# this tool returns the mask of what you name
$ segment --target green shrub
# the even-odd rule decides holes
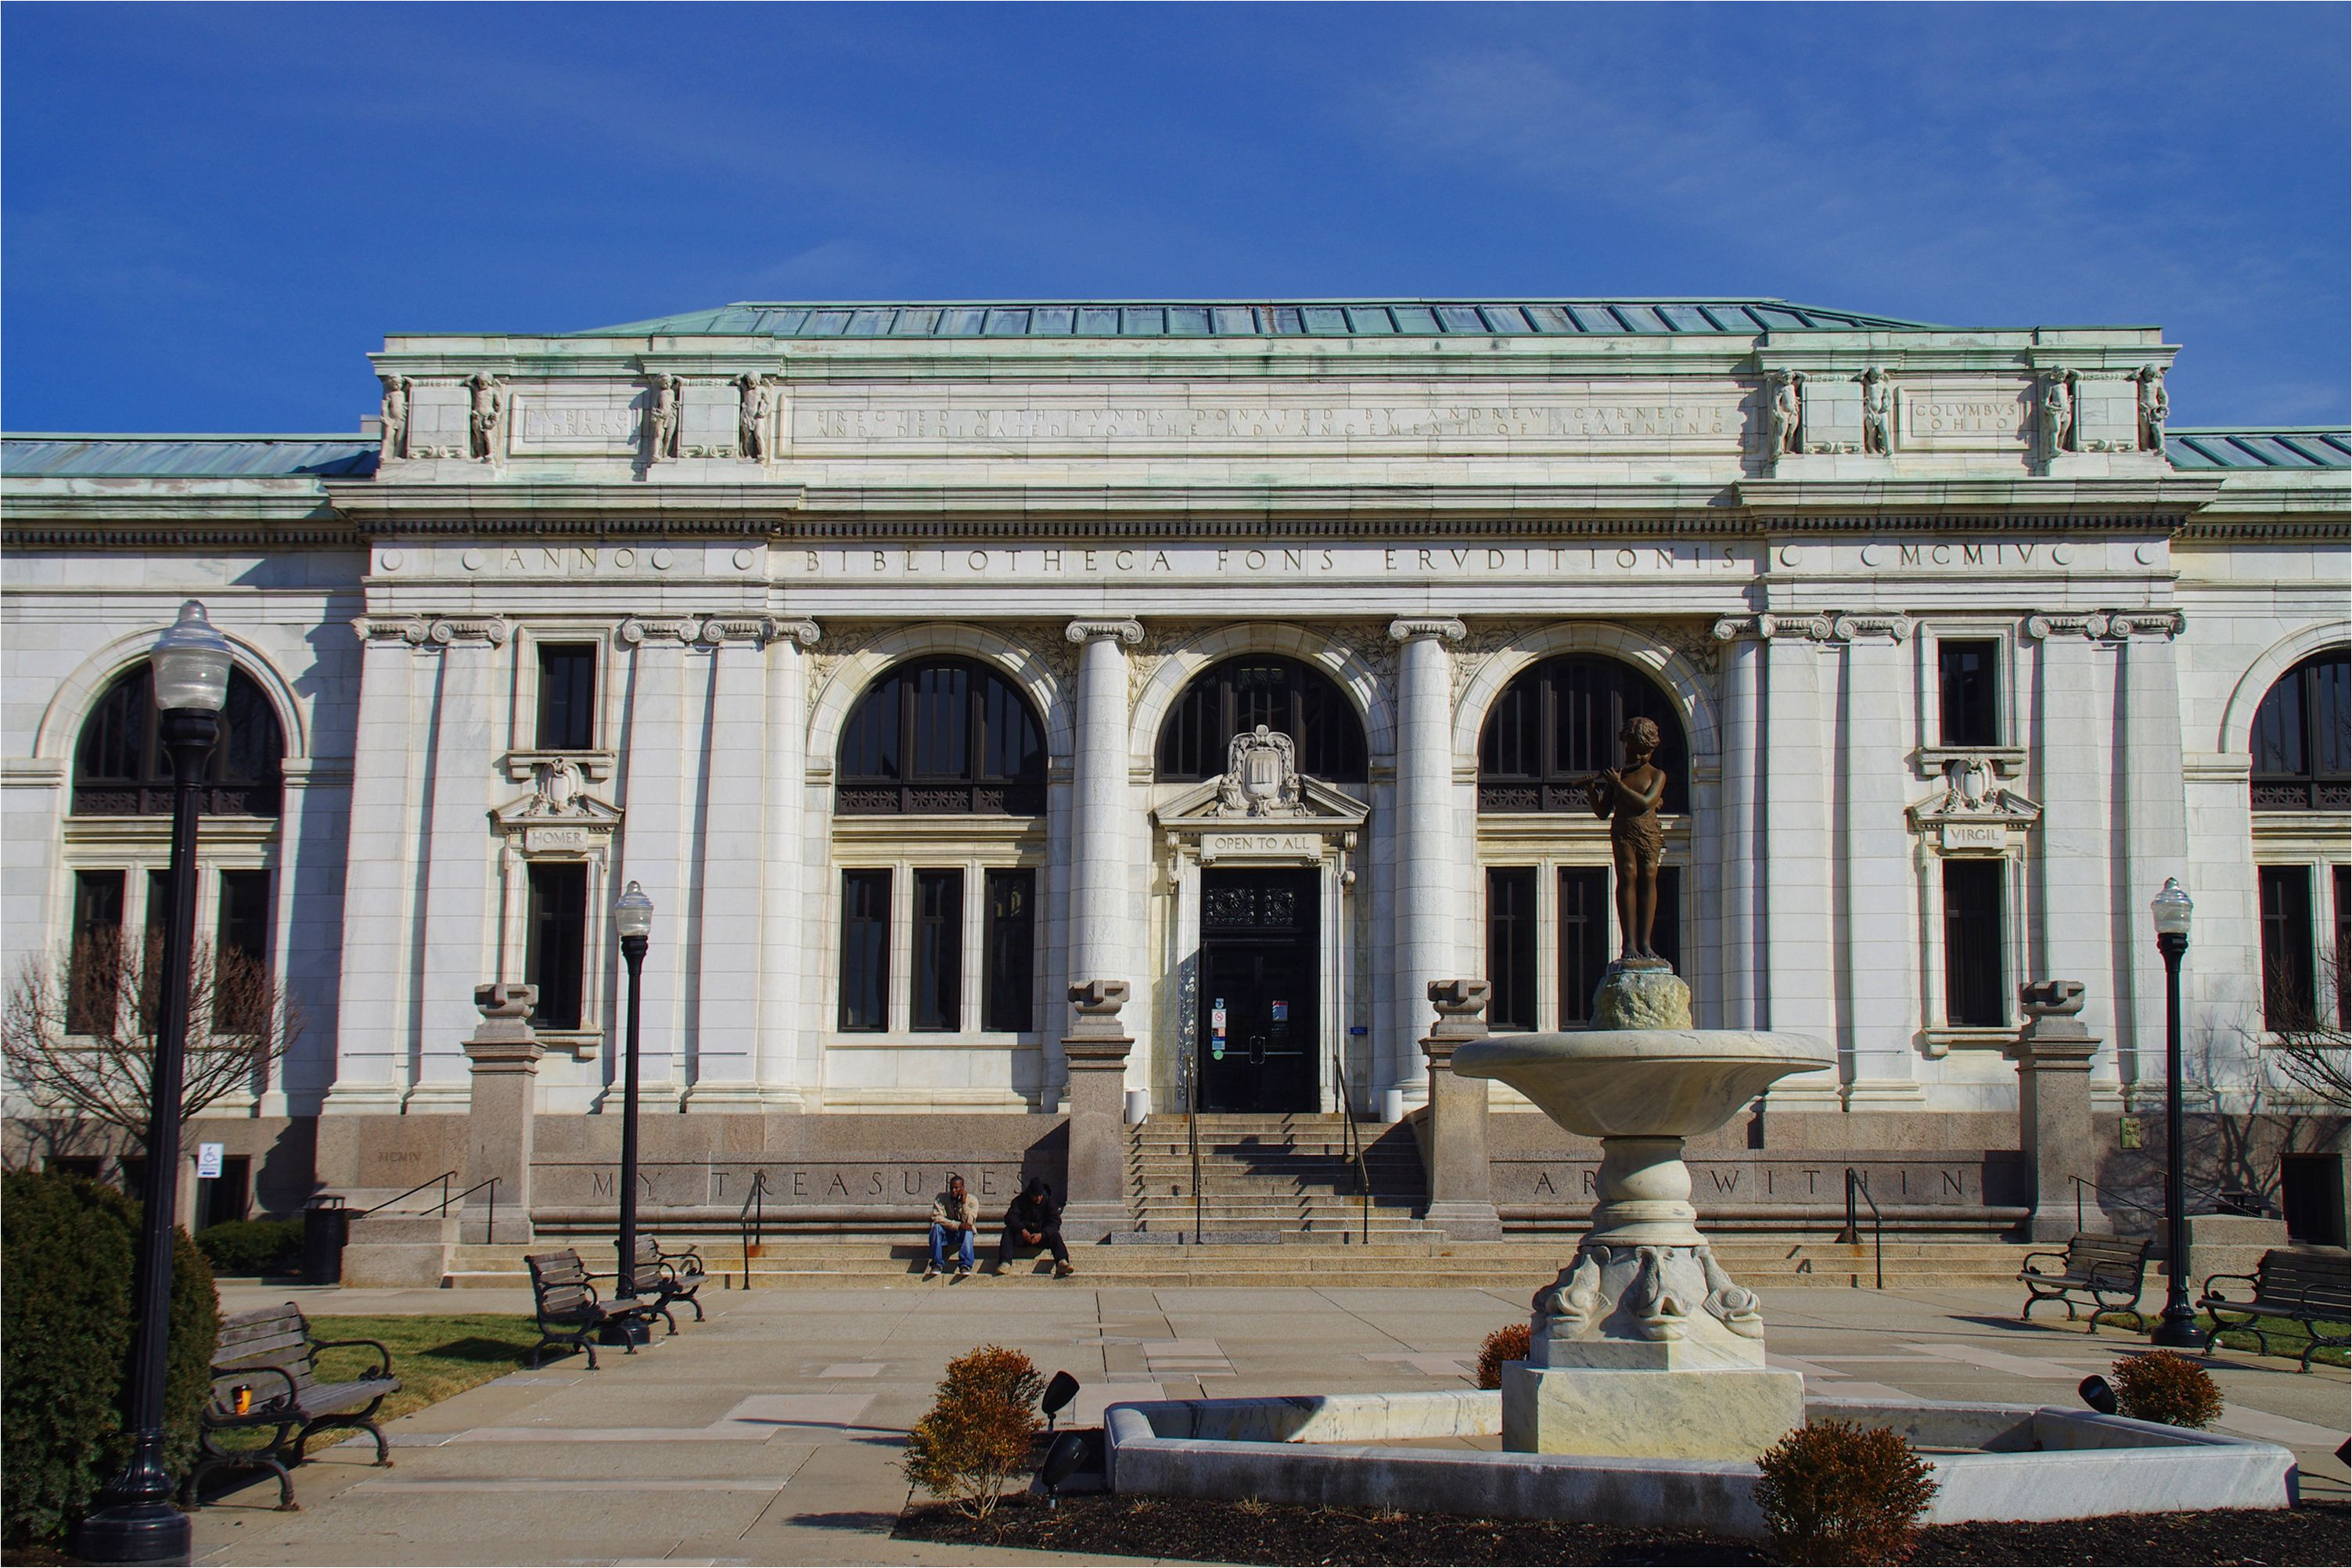
[[[1502,1367],[1506,1362],[1525,1360],[1529,1353],[1531,1343],[1531,1328],[1526,1321],[1503,1326],[1486,1336],[1481,1346],[1476,1373],[1476,1386],[1482,1389],[1499,1389]]]
[[[1905,1563],[1916,1545],[1919,1520],[1938,1489],[1929,1468],[1899,1435],[1890,1430],[1831,1419],[1806,1423],[1759,1457],[1760,1477],[1754,1494],[1780,1562],[1801,1564],[1874,1564]]]
[[[2117,1395],[2118,1414],[2128,1417],[2196,1429],[2207,1428],[2222,1411],[2222,1396],[2211,1377],[2196,1363],[2168,1351],[2155,1351],[2124,1356],[2112,1364],[2108,1377]]]
[[[974,1520],[986,1517],[997,1505],[1010,1479],[1028,1463],[1035,1436],[1043,1424],[1036,1408],[1044,1383],[1029,1357],[1018,1352],[990,1343],[950,1361],[931,1408],[909,1432],[902,1468],[911,1481]]]
[[[304,1226],[300,1219],[231,1221],[209,1226],[196,1235],[195,1243],[216,1273],[233,1275],[287,1274],[294,1271],[299,1261]]]
[[[11,1173],[0,1184],[0,1382],[6,1388],[0,1433],[0,1541],[12,1547],[55,1541],[85,1513],[98,1488],[128,1454],[120,1427],[119,1404],[131,1348],[137,1207],[110,1187],[56,1173]],[[176,1232],[166,1369],[166,1465],[174,1479],[184,1476],[196,1451],[196,1417],[209,1389],[209,1363],[217,1336],[217,1304],[210,1269],[184,1230]]]

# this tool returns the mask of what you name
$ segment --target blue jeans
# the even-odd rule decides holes
[[[974,1230],[951,1227],[934,1222],[929,1227],[930,1263],[934,1268],[944,1268],[943,1249],[947,1238],[950,1234],[958,1237],[959,1268],[969,1270],[974,1266]]]

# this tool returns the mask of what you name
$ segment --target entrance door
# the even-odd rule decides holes
[[[1318,1109],[1318,1062],[1319,916],[1318,871],[1203,871],[1202,877],[1201,1026],[1198,1043],[1202,1110],[1234,1112],[1311,1111]]]

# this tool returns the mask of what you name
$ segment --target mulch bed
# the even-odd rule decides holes
[[[1423,1514],[1377,1514],[1285,1504],[1096,1495],[1068,1496],[1053,1510],[1034,1496],[1011,1497],[986,1521],[972,1521],[939,1503],[909,1507],[893,1531],[898,1538],[961,1545],[1055,1551],[1087,1556],[1160,1557],[1245,1564],[1749,1564],[1773,1562],[1763,1543],[1685,1531]],[[2347,1507],[2328,1501],[2285,1510],[2242,1510],[2116,1516],[2069,1521],[1964,1524],[1927,1528],[1913,1563],[1920,1564],[2342,1565],[2347,1558]]]

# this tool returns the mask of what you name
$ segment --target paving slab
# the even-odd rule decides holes
[[[274,1512],[275,1485],[256,1485],[195,1514],[198,1562],[209,1563],[1000,1563],[1079,1561],[1058,1554],[933,1546],[888,1536],[908,1489],[898,1467],[904,1433],[927,1407],[948,1359],[984,1342],[1023,1348],[1045,1373],[1068,1369],[1082,1384],[1066,1423],[1094,1425],[1108,1404],[1169,1398],[1464,1387],[1485,1334],[1528,1313],[1526,1300],[1492,1289],[1254,1287],[991,1291],[979,1280],[949,1291],[866,1286],[705,1293],[709,1319],[631,1357],[606,1351],[593,1373],[577,1355],[499,1378],[391,1425],[395,1466],[375,1468],[367,1443],[324,1448],[295,1475],[302,1512]],[[1958,1398],[2074,1405],[2074,1384],[2146,1342],[2120,1329],[2017,1320],[2014,1292],[1990,1289],[1859,1290],[1764,1289],[1771,1361],[1842,1396]],[[2345,1371],[2223,1352],[2209,1363],[2228,1401],[2221,1429],[2288,1446],[2305,1467],[2307,1495],[2345,1496],[2347,1475],[2331,1452],[2346,1433],[2348,1382]],[[298,1299],[315,1314],[497,1311],[498,1291],[310,1291]],[[290,1299],[265,1287],[260,1302]]]

